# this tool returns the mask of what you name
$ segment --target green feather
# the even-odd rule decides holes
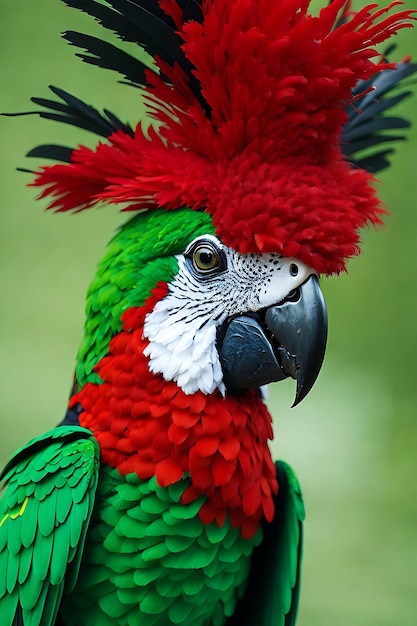
[[[187,622],[192,611],[192,606],[186,603],[178,601],[171,604],[168,611],[169,619],[171,624],[183,624]]]
[[[18,598],[16,594],[6,594],[2,600],[1,609],[1,615],[5,625],[12,624],[17,607]]]
[[[152,494],[142,498],[140,505],[141,509],[152,516],[152,519],[157,515],[163,512],[166,508],[166,503],[158,498],[156,494]],[[198,511],[200,507],[196,510]]]
[[[150,584],[155,583],[162,583],[162,581],[167,580],[167,584],[171,585],[172,581],[160,576],[160,571],[161,569],[159,564],[155,564],[150,566],[148,563],[142,563],[142,567],[140,567],[141,563],[137,563],[138,567],[134,573],[134,577],[135,585],[139,588],[144,587]],[[178,586],[177,588],[177,595],[178,593]]]
[[[31,544],[24,550],[22,550],[20,557],[19,569],[18,582],[20,584],[24,583],[28,577],[30,569],[32,562],[33,554],[33,550]],[[0,596],[2,595],[0,590]]]
[[[34,440],[18,451],[5,468],[2,475],[6,484],[6,490],[0,504],[0,571],[7,571],[7,590],[0,588],[0,614],[2,618],[1,626],[12,626],[18,602],[22,609],[22,616],[25,626],[50,626],[54,625],[65,583],[69,563],[82,551],[86,527],[92,512],[93,499],[89,495],[95,491],[98,475],[98,446],[88,430],[75,427],[59,427]],[[71,488],[70,481],[56,480],[64,473],[77,477]]]
[[[169,552],[174,554],[183,552],[188,549],[194,544],[195,538],[191,537],[187,537],[175,535],[169,535],[165,538],[165,542],[168,548]]]
[[[172,599],[168,597],[159,594],[157,590],[151,587],[147,591],[143,598],[141,602],[141,610],[146,613],[159,615],[162,613],[166,612],[172,603]]]
[[[41,506],[39,508],[37,520],[38,524],[38,529],[41,534],[46,537],[50,536],[55,526],[55,515],[57,499],[57,494],[55,489],[49,497],[44,499]],[[51,485],[53,482],[51,479]]]
[[[205,528],[207,539],[210,543],[220,543],[224,541],[226,537],[228,531],[226,524],[220,527],[215,524],[209,524]]]
[[[200,593],[201,593],[204,587],[207,583],[203,573],[198,570],[196,570],[193,576],[188,578],[184,582],[184,589],[186,596],[191,597]],[[228,579],[228,584],[230,584],[230,579]]]
[[[99,598],[99,604],[105,615],[113,619],[117,618],[123,615],[126,611],[126,607],[120,602],[116,589],[113,592],[105,595]]]
[[[145,562],[151,562],[156,560],[160,560],[164,557],[171,556],[167,546],[165,542],[160,543],[152,546],[142,551],[142,557]]]
[[[201,497],[190,503],[186,508],[182,504],[175,505],[170,506],[170,513],[178,520],[193,519],[198,513],[204,501],[204,497]]]
[[[9,552],[8,569],[3,571],[6,575],[6,589],[8,593],[12,593],[16,585],[17,579],[18,577],[19,561],[15,554]]]

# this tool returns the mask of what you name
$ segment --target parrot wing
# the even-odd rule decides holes
[[[52,626],[55,621],[63,591],[72,590],[77,577],[86,533],[93,507],[98,477],[99,446],[90,431],[83,428],[62,426],[54,429],[35,439],[18,451],[4,469],[0,477],[6,484],[5,492],[0,502],[0,572],[7,572],[7,576],[0,576],[0,613],[3,626],[37,625]]]
[[[291,468],[281,461],[277,461],[276,467],[279,491],[275,499],[275,515],[272,523],[264,525],[264,537],[260,546],[255,549],[248,583],[245,595],[240,602],[235,613],[227,622],[227,626],[295,626],[298,604],[302,550],[302,526],[304,518],[304,507],[299,484]]]

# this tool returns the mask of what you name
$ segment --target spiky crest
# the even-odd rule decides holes
[[[65,33],[66,40],[86,51],[80,55],[84,61],[120,72],[131,84],[144,86],[148,110],[159,126],[145,134],[139,124],[133,133],[114,116],[94,114],[99,131],[110,124],[113,132],[93,150],[81,146],[70,153],[70,163],[40,168],[33,185],[44,188],[41,197],[51,196],[50,208],[60,211],[85,209],[103,201],[121,205],[131,210],[160,207],[170,210],[185,206],[211,213],[218,237],[240,252],[277,252],[287,256],[296,256],[322,274],[343,271],[346,259],[360,251],[358,230],[367,223],[380,224],[382,211],[372,185],[373,179],[368,170],[379,170],[386,162],[386,151],[379,151],[371,162],[354,158],[361,147],[391,140],[378,131],[405,125],[390,118],[381,121],[380,116],[406,94],[401,94],[375,106],[375,98],[361,121],[358,106],[368,107],[367,95],[360,97],[375,77],[383,95],[417,66],[401,65],[398,71],[383,59],[372,61],[378,54],[375,47],[403,28],[411,26],[412,10],[393,11],[398,2],[378,11],[373,4],[351,14],[347,0],[335,0],[315,17],[308,14],[309,0],[206,0],[202,2],[182,0],[140,1],[108,0],[107,6],[93,0],[64,0],[68,5],[82,9],[118,35],[122,40],[141,44],[154,58],[156,70],[113,45],[79,33]],[[78,125],[86,128],[85,109],[76,104]],[[59,111],[61,104],[36,100],[53,111]],[[48,147],[31,153],[47,157]],[[40,114],[58,119],[59,113]],[[50,156],[61,156],[55,146]],[[68,96],[54,92],[68,103]],[[68,122],[77,123],[70,114]]]

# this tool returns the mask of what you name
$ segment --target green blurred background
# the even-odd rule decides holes
[[[327,357],[316,387],[299,408],[290,409],[295,389],[291,381],[271,386],[269,404],[275,419],[274,455],[288,460],[295,468],[303,486],[307,510],[304,570],[299,626],[414,626],[417,622],[417,332],[417,270],[417,97],[401,106],[401,112],[415,122],[407,144],[400,145],[390,170],[380,174],[379,194],[391,211],[384,230],[363,232],[363,255],[349,263],[349,275],[322,281],[328,306],[330,327]],[[0,324],[1,367],[0,378],[0,466],[4,463],[16,447],[53,426],[63,414],[71,382],[74,358],[82,333],[85,292],[108,240],[123,217],[110,208],[73,216],[46,213],[31,189],[24,188],[29,176],[15,171],[15,167],[34,167],[37,162],[25,160],[25,151],[42,142],[93,143],[92,137],[34,117],[0,119],[0,269],[1,291]],[[116,83],[116,75],[82,64],[57,33],[68,29],[96,31],[88,18],[54,0],[0,0],[0,111],[30,110],[29,98],[33,95],[48,97],[47,84],[58,85],[99,107],[105,106],[134,123],[142,113],[137,91]],[[397,59],[410,52],[417,59],[417,30],[400,32]]]

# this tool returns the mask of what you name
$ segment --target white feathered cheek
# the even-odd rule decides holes
[[[145,356],[149,357],[149,368],[153,373],[162,375],[166,381],[175,381],[186,394],[192,394],[198,391],[208,394],[213,393],[217,388],[224,395],[223,376],[216,347],[216,325],[212,319],[206,319],[202,325],[201,317],[194,317],[188,307],[184,307],[180,299],[176,296],[174,283],[169,294],[162,300],[157,303],[153,311],[146,316],[144,327],[144,336],[150,341],[144,352]]]
[[[282,300],[295,288],[303,283],[312,270],[295,259],[285,259],[275,254],[255,255],[242,255],[223,245],[215,236],[207,235],[193,240],[183,254],[178,256],[178,274],[168,286],[169,292],[145,318],[144,335],[150,342],[143,352],[149,359],[149,368],[153,373],[162,375],[166,381],[175,381],[187,395],[200,391],[208,395],[218,389],[224,396],[226,389],[223,380],[223,373],[216,344],[218,328],[227,320],[239,314],[258,311]]]

